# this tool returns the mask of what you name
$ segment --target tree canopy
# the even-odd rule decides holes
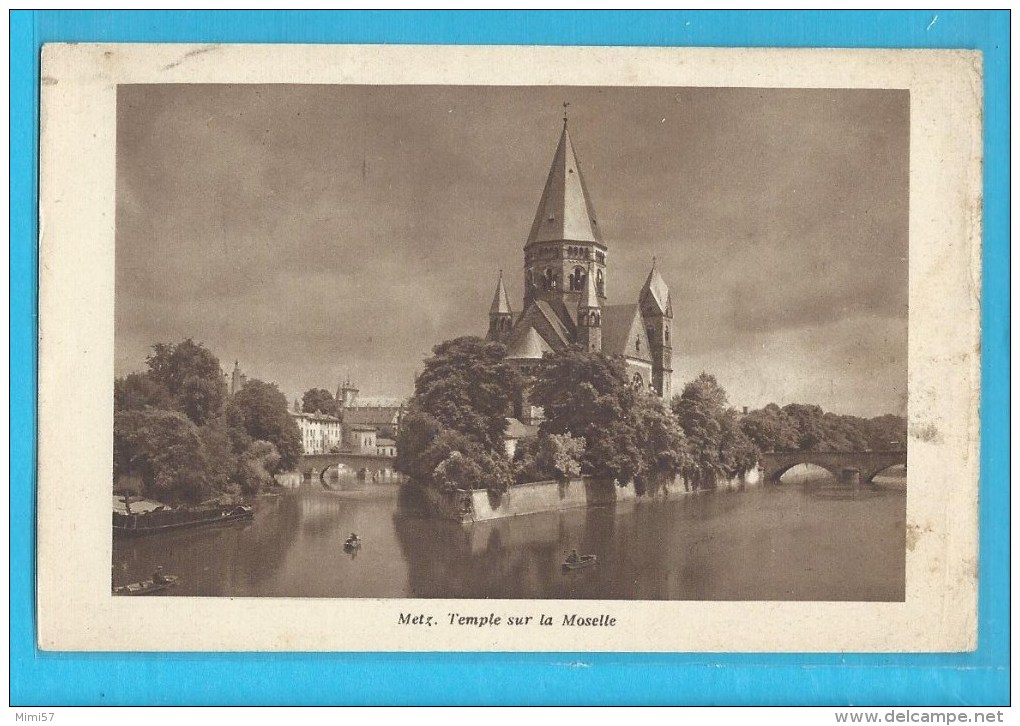
[[[217,357],[202,345],[189,339],[177,344],[156,344],[147,360],[148,370],[117,379],[114,384],[114,481],[123,475],[138,476],[145,494],[165,503],[198,502],[213,496],[255,492],[273,482],[272,473],[294,466],[300,453],[300,433],[287,411],[286,400],[275,385],[253,380],[234,396],[229,397]]]
[[[475,337],[462,337],[436,345],[422,372],[416,379],[415,391],[401,425],[397,443],[396,469],[421,482],[431,486],[503,491],[511,484],[510,464],[505,452],[506,413],[519,383],[516,372],[503,361],[505,346]]]
[[[771,402],[762,409],[751,411],[741,419],[740,426],[761,451],[807,450],[830,451],[885,450],[905,448],[907,439],[907,422],[904,417],[888,414],[869,419],[826,412],[819,406],[794,403],[781,407]]]
[[[305,413],[314,413],[318,412],[333,416],[340,417],[341,411],[339,403],[328,390],[321,388],[312,388],[305,392],[302,397],[302,411]]]

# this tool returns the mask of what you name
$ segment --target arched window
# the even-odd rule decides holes
[[[640,390],[643,386],[643,379],[640,373],[635,373],[632,379],[632,385],[636,390]]]
[[[586,279],[585,269],[576,265],[571,276],[571,290],[583,290]]]
[[[668,326],[664,328],[664,335],[665,341],[668,345],[669,344],[670,340],[670,330]]]
[[[601,269],[596,271],[596,284],[597,290],[599,295],[604,296],[604,277]]]
[[[558,290],[560,281],[559,278],[559,274],[555,273],[552,276],[551,290]]]
[[[526,271],[525,279],[526,287],[529,292],[533,290],[534,286],[533,274],[531,268]]]
[[[553,285],[553,281],[554,277],[551,268],[546,268],[544,272],[543,281],[543,290],[547,290],[554,289]]]
[[[639,336],[635,338],[635,351],[639,353],[641,352],[641,343],[640,338]]]

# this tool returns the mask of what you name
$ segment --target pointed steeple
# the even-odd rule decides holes
[[[652,268],[639,294],[639,300],[645,314],[655,313],[671,317],[672,313],[669,289],[666,283],[657,269],[654,256]]]
[[[502,269],[500,271],[494,296],[489,313],[489,326],[487,336],[487,340],[506,343],[513,329],[513,315],[506,289],[503,282]]]
[[[566,119],[526,246],[539,242],[557,241],[592,242],[605,246],[603,240],[566,124]]]
[[[493,300],[490,309],[490,315],[497,314],[512,314],[509,297],[503,281],[503,275],[502,270],[500,270]]]

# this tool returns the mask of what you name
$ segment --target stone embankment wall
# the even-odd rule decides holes
[[[695,491],[681,477],[648,482],[642,496],[637,495],[633,483],[618,488],[612,481],[583,477],[562,482],[553,480],[534,482],[513,486],[500,496],[484,490],[467,491],[461,490],[437,491],[428,487],[421,488],[436,516],[464,522],[483,521],[530,514],[609,504],[623,501],[648,500]],[[735,489],[758,484],[761,480],[756,469],[743,476],[719,482],[714,489]]]

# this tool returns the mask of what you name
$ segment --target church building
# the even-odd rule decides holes
[[[669,289],[654,264],[635,301],[609,304],[611,285],[610,250],[603,235],[564,120],[561,135],[524,251],[524,295],[520,312],[514,311],[500,271],[490,312],[487,339],[507,344],[507,360],[527,375],[536,372],[545,353],[561,351],[572,345],[622,358],[634,386],[648,389],[667,401],[671,399],[672,347],[672,310]],[[524,400],[515,414],[526,423],[542,415]]]

